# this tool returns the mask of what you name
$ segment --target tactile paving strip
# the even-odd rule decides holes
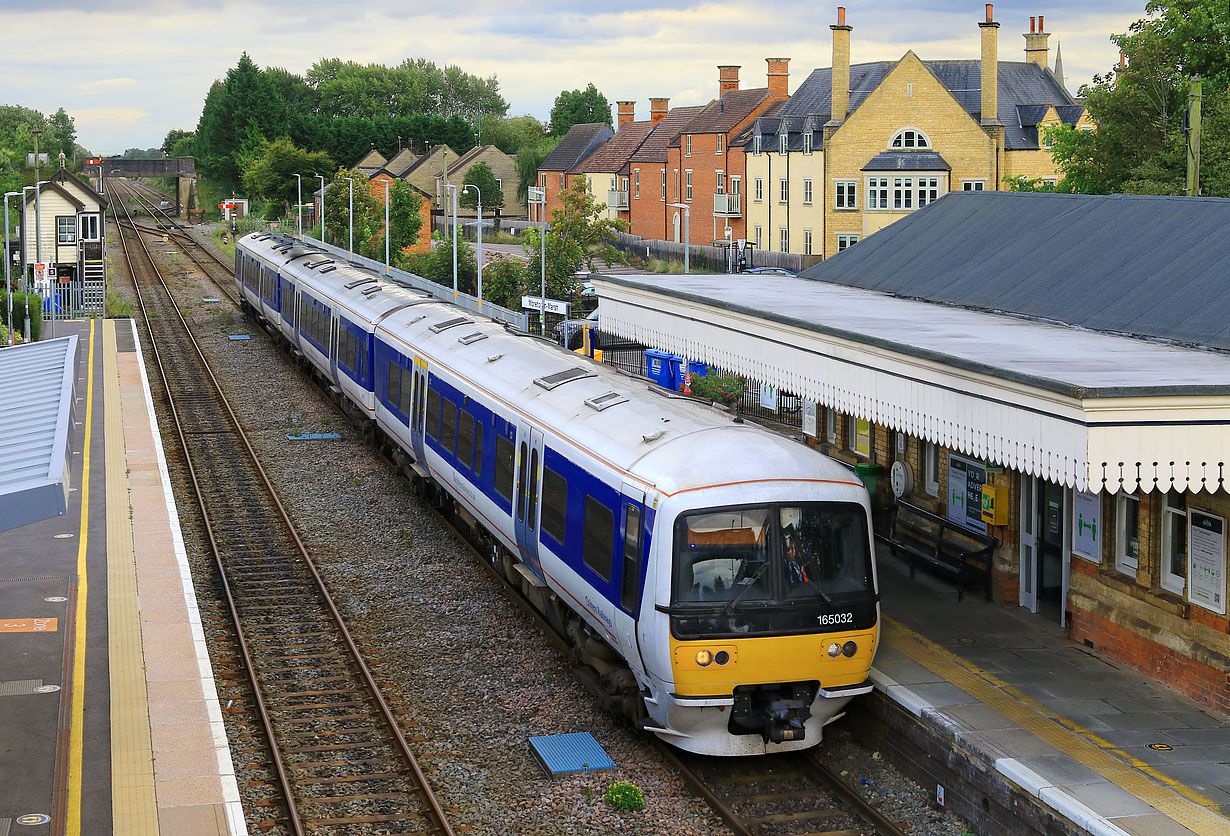
[[[0,681],[0,697],[7,696],[28,695],[36,693],[36,689],[44,684],[40,678],[35,680],[26,680]],[[4,836],[7,831],[1,821],[0,824],[0,836]]]

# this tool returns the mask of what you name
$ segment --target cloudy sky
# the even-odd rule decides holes
[[[469,0],[465,2],[277,0],[142,3],[131,0],[0,0],[0,28],[7,42],[0,64],[0,104],[20,104],[50,113],[62,105],[76,120],[79,142],[95,153],[122,152],[125,148],[158,146],[170,128],[194,129],[207,88],[247,50],[257,63],[302,72],[322,56],[393,65],[410,56],[456,64],[472,73],[498,76],[512,115],[528,113],[545,119],[557,92],[594,82],[610,100],[636,99],[638,119],[646,115],[650,96],[670,96],[672,106],[707,102],[717,93],[717,64],[740,64],[744,86],[763,86],[766,56],[791,57],[792,90],[812,68],[829,65],[836,3],[793,2],[698,3],[685,0],[625,0],[617,5],[567,0]],[[983,4],[969,0],[846,0],[854,62],[899,58],[909,48],[925,59],[977,58]],[[1079,4],[1041,0],[1013,0],[996,4],[1001,60],[1022,60],[1029,15],[1044,14],[1054,47],[1061,42],[1066,81],[1072,91],[1117,61],[1117,51],[1107,38],[1143,15],[1144,0],[1085,0]]]

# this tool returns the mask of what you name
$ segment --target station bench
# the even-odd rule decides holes
[[[957,584],[959,601],[963,599],[964,587],[971,581],[981,581],[988,602],[992,602],[991,571],[994,550],[999,543],[995,538],[978,534],[913,504],[898,499],[888,510],[882,524],[876,532],[876,539],[890,547],[894,555],[909,561],[911,578],[919,564],[954,579]]]

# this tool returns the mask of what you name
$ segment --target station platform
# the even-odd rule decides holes
[[[242,834],[247,832],[236,781],[134,323],[130,320],[56,322],[56,336],[77,335],[66,514],[0,531],[0,742],[0,833],[59,834]]]
[[[1230,717],[1223,716],[1066,638],[1056,613],[1045,615],[983,601],[977,587],[958,603],[954,585],[920,571],[910,579],[906,563],[881,547],[877,551],[883,615],[881,641],[871,676],[877,688],[866,704],[852,703],[851,718],[864,740],[906,762],[913,778],[945,787],[944,804],[972,821],[978,834],[1070,833],[1102,836],[1222,836],[1230,833]]]

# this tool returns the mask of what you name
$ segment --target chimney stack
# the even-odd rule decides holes
[[[617,124],[616,126],[617,130],[635,119],[634,113],[635,101],[618,101],[617,104],[618,109]]]
[[[1030,32],[1024,35],[1025,41],[1025,55],[1026,61],[1034,64],[1043,69],[1049,67],[1049,49],[1048,45],[1049,33],[1044,31],[1044,16],[1034,17],[1030,16]]]
[[[650,98],[650,118],[651,124],[655,125],[667,116],[669,111],[669,98]]]
[[[997,42],[999,23],[993,20],[993,5],[989,3],[986,6],[986,19],[978,24],[981,30],[981,123],[986,124],[998,124],[998,101],[997,78],[998,65]]]
[[[729,92],[735,91],[739,89],[739,74],[740,66],[736,65],[719,65],[719,96],[722,96]]]
[[[767,86],[770,98],[784,100],[789,98],[789,58],[767,58]]]
[[[831,81],[831,119],[835,121],[844,121],[849,109],[850,73],[850,34],[852,27],[846,23],[844,6],[839,6],[837,10],[838,16],[836,24],[830,26],[833,34]]]

